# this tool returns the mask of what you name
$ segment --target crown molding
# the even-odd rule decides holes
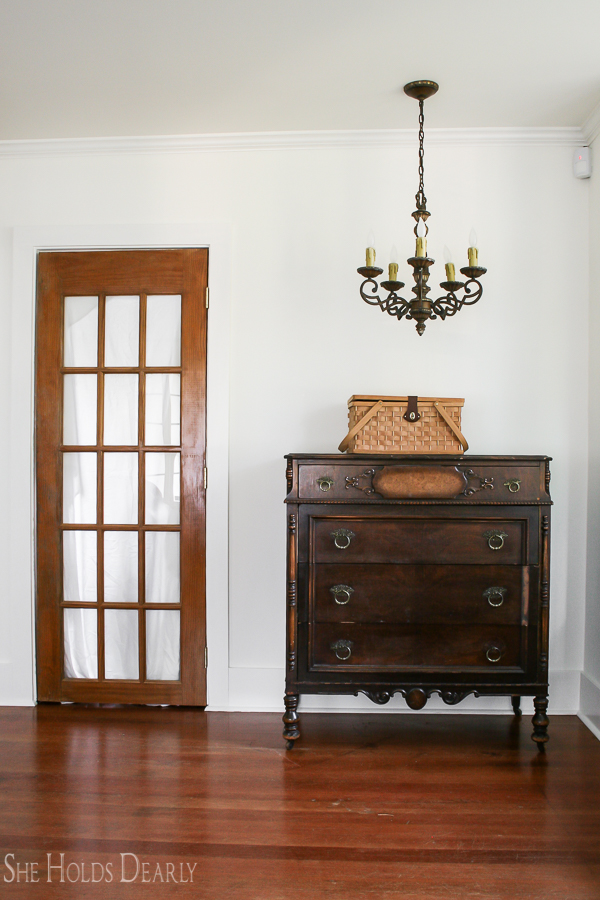
[[[414,146],[417,134],[416,129],[391,130],[368,130],[236,133],[215,134],[51,139],[0,141],[0,158],[47,157],[88,154],[159,153],[326,149],[331,148],[377,148]],[[455,144],[485,145],[525,144],[578,146],[584,141],[584,133],[579,127],[500,128],[427,129],[426,136],[427,145],[450,145]],[[600,129],[600,106],[598,111]]]
[[[600,103],[591,113],[582,125],[582,132],[585,144],[590,145],[600,133]]]

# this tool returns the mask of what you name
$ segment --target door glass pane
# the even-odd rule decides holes
[[[97,531],[63,531],[63,598],[65,602],[74,603],[95,603],[97,598]]]
[[[147,678],[153,680],[180,680],[180,610],[146,610],[146,658]]]
[[[137,445],[138,441],[138,374],[106,374],[104,381],[104,445]]]
[[[98,350],[98,297],[65,297],[64,304],[64,367],[96,367]]]
[[[64,670],[66,678],[98,678],[97,632],[97,609],[64,608]]]
[[[155,373],[146,375],[145,422],[145,445],[178,445],[180,441],[180,375],[176,373]]]
[[[147,297],[146,330],[146,365],[150,367],[181,366],[181,295],[154,295]]]
[[[116,452],[104,453],[104,524],[138,524],[138,453]]]
[[[138,642],[138,614],[136,610],[125,610],[105,609],[105,678],[110,679],[137,679],[139,675]]]
[[[180,603],[180,532],[146,532],[145,539],[145,598],[147,603]]]
[[[145,496],[146,510],[146,524],[179,524],[180,518],[180,453],[146,453],[145,459],[146,479],[146,492]]]
[[[138,365],[139,359],[139,296],[113,296],[106,298],[105,315],[105,367],[134,367]]]
[[[97,374],[64,374],[63,444],[68,445],[96,445],[97,411]]]
[[[70,524],[96,524],[97,502],[97,484],[96,480],[97,462],[96,452],[68,452],[63,454],[63,522]]]
[[[137,602],[138,598],[138,532],[115,532],[107,531],[104,535],[104,602],[109,603],[116,603]]]

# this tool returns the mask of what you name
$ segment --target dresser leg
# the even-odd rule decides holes
[[[286,741],[286,746],[289,751],[294,748],[294,742],[300,738],[299,719],[297,709],[299,698],[299,694],[289,693],[284,696],[285,710],[282,720],[284,724],[283,733],[283,737]]]
[[[518,695],[512,695],[511,700],[513,711],[515,715],[521,717],[522,713],[520,706],[521,697]]]
[[[549,740],[547,731],[549,722],[547,714],[548,702],[548,695],[543,695],[534,697],[535,714],[532,719],[533,729],[532,740],[536,742],[539,750],[543,752],[545,749],[545,743]]]

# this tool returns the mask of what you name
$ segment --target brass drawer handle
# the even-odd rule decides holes
[[[319,485],[319,489],[324,492],[328,492],[330,490],[334,483],[333,479],[328,476],[324,476],[317,479],[317,484]]]
[[[486,657],[490,663],[495,663],[499,662],[504,652],[502,648],[494,644],[490,645],[486,651]]]
[[[332,538],[333,536],[335,546],[339,549],[347,549],[350,545],[352,539],[356,536],[352,531],[342,528],[331,533]]]
[[[514,493],[518,492],[520,490],[521,482],[519,479],[512,479],[504,482],[504,486],[508,487],[509,492]]]
[[[499,607],[503,604],[507,590],[505,587],[494,587],[496,586],[487,588],[483,593],[483,596],[492,607]]]
[[[354,590],[351,586],[340,584],[329,588],[332,594],[335,602],[340,605],[346,605],[349,601]],[[345,597],[345,600],[340,598]]]
[[[342,661],[347,661],[350,657],[352,652],[353,642],[346,640],[338,640],[330,645],[330,648],[334,651],[337,658]]]
[[[503,548],[505,539],[509,536],[504,531],[491,530],[485,532],[483,536],[487,539],[488,545],[492,550],[496,551]]]

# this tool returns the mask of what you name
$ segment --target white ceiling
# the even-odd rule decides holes
[[[12,139],[313,130],[415,128],[418,106],[401,92],[405,81],[428,77],[441,83],[440,92],[425,105],[428,127],[543,126],[580,126],[600,101],[600,0],[335,0],[0,0],[0,139]]]

